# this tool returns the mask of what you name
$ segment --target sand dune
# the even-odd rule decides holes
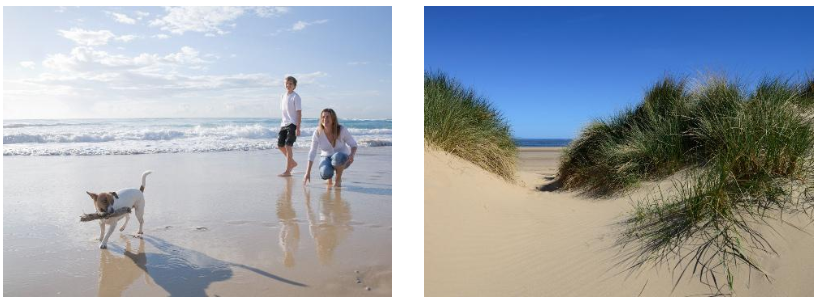
[[[586,198],[574,193],[536,191],[535,187],[546,183],[545,177],[555,174],[560,148],[521,149],[520,154],[520,182],[516,185],[508,183],[455,156],[425,148],[425,296],[685,296],[710,295],[715,292],[699,282],[696,277],[684,277],[673,291],[675,276],[665,265],[627,273],[625,265],[616,265],[622,260],[614,244],[617,237],[617,223],[631,208],[630,196],[599,200]],[[803,228],[805,232],[783,225],[775,225],[779,235],[768,232],[769,239],[780,256],[756,255],[773,279],[771,283],[755,271],[749,274],[746,268],[738,272],[734,291],[736,296],[813,296],[813,227],[808,218],[792,218],[793,223]],[[630,195],[633,199],[650,193],[654,186],[647,184]]]

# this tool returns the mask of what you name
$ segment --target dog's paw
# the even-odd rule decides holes
[[[100,244],[99,248],[102,249],[107,249],[107,248],[106,244],[102,243],[104,244]]]

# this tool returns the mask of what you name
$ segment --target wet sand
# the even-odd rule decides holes
[[[619,228],[616,224],[631,210],[631,200],[643,197],[664,184],[644,183],[641,188],[627,196],[605,199],[592,199],[573,192],[546,192],[535,189],[550,182],[545,178],[555,174],[561,148],[522,148],[519,154],[519,183],[511,184],[463,160],[446,153],[426,148],[424,158],[425,166],[425,296],[709,296],[718,292],[705,286],[694,276],[685,276],[673,290],[678,274],[666,265],[642,268],[634,272],[626,271],[627,264],[621,264],[620,248],[614,246]],[[813,296],[813,225],[806,216],[786,219],[804,231],[776,222],[771,223],[778,233],[766,228],[761,229],[779,255],[756,253],[758,261],[772,277],[770,282],[756,271],[749,273],[743,266],[736,274],[734,296]]]
[[[77,157],[4,157],[3,253],[3,296],[391,296],[391,222],[391,147],[360,148],[353,167],[344,174],[344,188],[328,189],[313,170],[311,185],[303,187],[302,178],[306,165],[302,158],[293,178],[276,177],[282,170],[283,158],[278,151],[165,154]],[[138,224],[134,216],[123,233],[116,231],[110,238],[107,251],[98,249],[98,223],[79,223],[79,215],[93,211],[93,203],[85,192],[112,191],[139,186],[141,171],[154,170],[147,178],[144,238],[134,238]]]

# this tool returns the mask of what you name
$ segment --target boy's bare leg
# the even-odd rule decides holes
[[[279,149],[283,154],[286,159],[286,170],[282,173],[278,175],[282,177],[287,176],[291,176],[291,170],[295,167],[297,166],[297,162],[294,161],[293,156],[292,146],[286,146],[282,147],[279,147]]]
[[[293,147],[291,146],[286,146],[287,153],[287,172],[291,173],[291,170],[297,166],[299,164],[294,160],[293,155]]]

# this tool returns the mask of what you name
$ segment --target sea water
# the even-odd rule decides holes
[[[277,149],[277,139],[281,119],[247,118],[164,118],[160,119],[82,119],[60,120],[3,120],[3,156],[87,155],[117,155],[200,152],[243,151]],[[360,147],[392,146],[392,121],[388,119],[348,119],[339,122],[348,129]],[[318,119],[303,119],[300,136],[295,143],[295,147],[304,148],[311,146],[311,138],[318,125]]]

